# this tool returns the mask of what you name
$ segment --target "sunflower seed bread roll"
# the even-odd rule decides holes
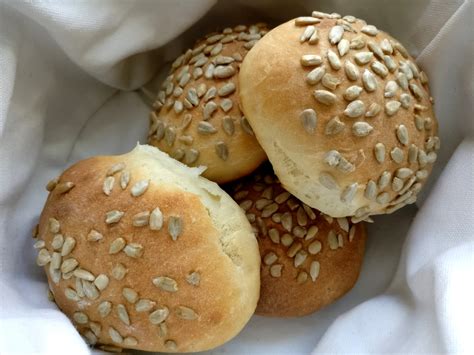
[[[194,352],[214,348],[234,337],[248,321],[255,310],[259,295],[260,260],[258,246],[249,223],[236,203],[214,183],[199,176],[201,169],[189,168],[151,146],[138,146],[126,155],[95,157],[78,162],[48,184],[49,195],[41,215],[35,247],[38,251],[37,264],[44,267],[55,302],[70,319],[87,341],[105,349],[124,348],[164,352]]]
[[[414,60],[397,40],[374,26],[352,16],[330,15],[315,11],[312,16],[296,18],[273,29],[253,47],[245,59],[239,75],[242,108],[277,175],[285,188],[308,205],[334,217],[352,216],[354,222],[366,219],[371,215],[391,213],[407,204],[413,203],[431,171],[440,143],[437,133],[437,121],[434,115],[426,74],[418,68]]]
[[[173,62],[170,74],[163,83],[154,104],[154,109],[150,115],[150,125],[147,142],[166,152],[174,158],[190,166],[207,166],[203,176],[215,182],[222,183],[234,180],[253,171],[266,159],[266,155],[259,145],[250,126],[240,110],[238,74],[242,60],[255,43],[268,32],[265,24],[257,24],[248,27],[242,25],[209,34],[197,42],[193,48],[188,50]]]
[[[264,166],[250,176],[240,180],[229,186],[230,193],[246,213],[247,218],[252,225],[258,241],[261,255],[261,291],[256,313],[262,315],[280,317],[300,316],[312,313],[333,302],[349,291],[357,281],[363,260],[366,240],[366,232],[364,222],[354,224],[347,218],[331,218],[301,202],[283,188],[269,166]]]

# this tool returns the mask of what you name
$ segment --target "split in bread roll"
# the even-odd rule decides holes
[[[156,146],[176,159],[190,166],[207,166],[203,176],[220,183],[232,181],[253,171],[267,158],[257,141],[250,126],[240,110],[238,74],[242,60],[255,43],[267,32],[267,28],[263,23],[247,27],[243,25],[225,29],[220,32],[211,33],[196,42],[195,46],[187,51],[173,62],[170,75],[165,80],[154,104],[155,110],[150,114],[149,144]]]
[[[366,238],[365,223],[352,224],[347,217],[335,218],[327,216],[299,201],[282,187],[277,178],[268,167],[263,167],[252,175],[236,182],[228,187],[231,194],[245,212],[254,229],[259,245],[261,256],[261,291],[256,313],[261,315],[285,317],[305,315],[314,312],[338,299],[351,289],[357,280],[363,260]]]
[[[239,76],[242,108],[283,186],[305,203],[333,217],[353,216],[355,222],[366,219],[371,215],[389,213],[416,201],[416,197],[426,180],[437,157],[440,141],[437,135],[437,122],[434,115],[426,74],[418,68],[413,59],[399,42],[374,26],[352,16],[330,15],[314,11],[313,16],[294,19],[273,29],[253,47],[243,62]]]
[[[220,345],[232,338],[243,328],[255,310],[259,295],[260,260],[257,243],[247,220],[237,204],[213,182],[199,176],[201,169],[187,167],[151,146],[138,146],[126,155],[96,157],[80,161],[68,169],[57,179],[48,184],[49,195],[40,218],[36,247],[39,251],[37,263],[44,266],[55,301],[89,343],[150,351],[183,352],[203,351]]]

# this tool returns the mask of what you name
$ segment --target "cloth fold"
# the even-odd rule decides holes
[[[81,354],[88,354],[90,350],[68,320],[47,297],[47,287],[43,273],[36,265],[30,230],[36,223],[46,197],[45,183],[75,161],[92,155],[119,154],[131,150],[138,141],[145,142],[149,109],[135,90],[155,77],[165,77],[170,61],[199,37],[216,28],[263,20],[273,24],[317,10],[358,16],[397,37],[417,57],[417,62],[429,75],[431,92],[440,126],[441,148],[434,171],[417,204],[387,216],[378,216],[370,227],[366,256],[359,281],[350,293],[332,305],[311,316],[292,319],[272,319],[255,316],[236,339],[209,353],[295,354],[318,353],[474,353],[474,343],[469,322],[474,316],[472,276],[474,272],[474,79],[474,60],[473,5],[471,0],[432,0],[380,2],[376,0],[262,1],[243,0],[217,2],[213,0],[68,1],[0,0],[0,291],[0,354]]]

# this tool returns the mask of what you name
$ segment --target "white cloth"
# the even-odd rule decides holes
[[[313,315],[294,319],[272,319],[255,316],[236,339],[209,353],[295,354],[314,353],[393,353],[474,352],[471,321],[474,317],[474,191],[474,86],[473,1],[420,0],[409,2],[367,0],[278,1],[243,0],[216,3],[212,0],[102,1],[0,1],[0,354],[88,354],[89,350],[69,322],[46,297],[47,288],[42,270],[35,266],[30,230],[35,225],[46,196],[45,183],[74,161],[91,155],[124,153],[145,138],[148,107],[133,90],[144,84],[170,60],[191,44],[195,38],[218,26],[264,20],[274,23],[316,10],[356,15],[391,33],[405,43],[429,76],[443,145],[434,172],[417,207],[410,206],[392,215],[378,217],[370,229],[370,238],[359,282],[345,298]]]

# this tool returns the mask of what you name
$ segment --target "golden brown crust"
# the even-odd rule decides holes
[[[250,176],[240,180],[228,188],[233,196],[246,211],[247,217],[251,223],[257,236],[261,257],[261,291],[256,313],[261,315],[282,317],[301,316],[314,312],[338,299],[351,289],[357,280],[363,259],[366,239],[365,223],[352,224],[347,218],[334,219],[308,207],[286,192],[270,169],[265,166]],[[277,272],[281,266],[281,275]]]
[[[318,23],[308,26],[299,25],[305,20],[298,19],[289,21],[270,31],[248,54],[239,73],[242,107],[255,132],[257,138],[267,154],[277,175],[286,188],[307,204],[335,217],[356,216],[354,220],[361,220],[372,214],[390,213],[408,203],[413,203],[435,160],[439,142],[437,126],[429,96],[426,75],[421,72],[403,47],[389,35],[350,16],[342,18],[311,18]],[[314,26],[319,39],[308,39],[301,35],[312,33],[310,26]],[[380,181],[383,173],[391,174],[385,187]],[[376,146],[380,153],[385,147],[385,154],[379,154],[380,162],[375,157]],[[393,181],[397,174],[402,175],[401,181]]]
[[[166,152],[171,156],[190,166],[204,165],[208,168],[203,175],[213,181],[224,183],[246,175],[257,168],[267,157],[259,145],[240,110],[238,74],[240,63],[254,43],[268,31],[264,23],[252,26],[238,26],[233,29],[228,28],[219,33],[212,33],[197,42],[194,47],[176,59],[173,64],[171,74],[165,81],[155,103],[156,110],[151,113],[150,118],[149,143]],[[214,68],[230,70],[229,74],[221,78]]]
[[[106,275],[109,281],[98,297],[78,296],[77,276],[55,283],[49,270],[51,262],[45,266],[50,286],[59,307],[73,322],[89,342],[150,351],[185,352],[206,350],[219,345],[236,335],[252,315],[258,298],[259,278],[259,259],[257,246],[248,223],[236,204],[214,184],[196,176],[184,176],[178,171],[187,168],[182,166],[174,172],[160,165],[162,157],[157,160],[149,149],[138,148],[127,155],[108,157],[96,157],[81,161],[64,172],[50,194],[40,218],[39,229],[39,240],[44,242],[49,254],[53,252],[53,237],[58,234],[75,239],[75,244],[70,253],[62,257],[61,266],[68,259],[77,259],[79,268],[90,271],[100,286],[100,274]],[[160,230],[151,230],[152,218],[146,219],[146,226],[133,226],[135,214],[153,210],[159,207],[164,221]],[[124,288],[130,288],[138,293],[137,299],[152,300],[152,308],[141,313],[136,310],[137,302],[131,303],[123,296]],[[117,163],[124,163],[124,169],[112,174],[116,181],[108,197],[103,189],[108,170]],[[161,325],[150,323],[150,313],[166,306],[170,313]],[[176,281],[177,292],[169,292],[155,285],[153,280],[160,276],[171,278],[172,290]],[[215,223],[214,218],[225,219],[215,210],[217,205],[226,213],[233,212],[226,221],[227,230]],[[106,213],[115,210],[125,212],[117,223],[106,224]],[[141,196],[132,196],[136,182],[149,180],[149,186]],[[109,253],[113,241],[122,237],[128,246],[114,254]],[[99,312],[99,303],[109,301],[112,306],[110,314],[102,318]],[[116,280],[114,270],[120,263],[127,272],[122,279]],[[132,177],[124,190],[120,186],[121,177],[127,170]],[[119,318],[121,303],[129,315],[130,326]],[[124,338],[122,342],[113,341],[109,333],[111,326]],[[181,226],[170,230],[172,215],[181,221]],[[91,229],[101,234],[94,242],[87,239]],[[75,185],[65,193],[60,192],[65,182],[71,182]],[[88,315],[85,323],[81,325],[81,314],[75,315],[76,311]],[[138,244],[137,257],[133,257],[132,243]],[[59,232],[55,231],[55,221],[59,221]],[[53,234],[50,228],[50,217],[53,223]],[[171,236],[176,231],[177,236],[175,242]],[[65,294],[74,291],[69,299]],[[181,179],[181,185],[172,181]]]

